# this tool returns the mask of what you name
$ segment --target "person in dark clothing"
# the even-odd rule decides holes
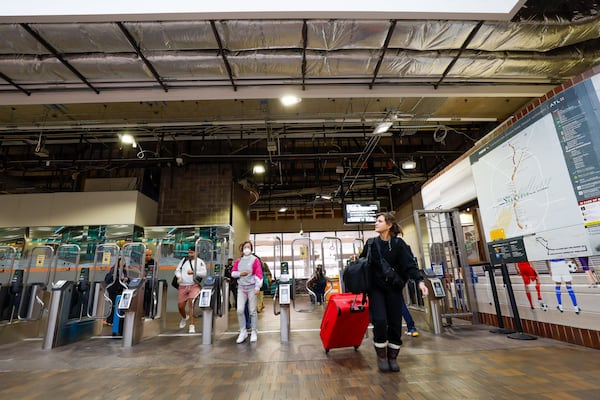
[[[373,326],[373,340],[377,358],[377,364],[380,371],[391,371],[396,372],[400,370],[397,359],[402,341],[402,292],[404,284],[410,279],[416,280],[423,296],[428,295],[428,290],[423,282],[410,247],[398,235],[402,234],[401,228],[395,221],[395,215],[391,212],[378,214],[375,224],[375,230],[380,236],[368,240],[367,244],[363,249],[361,257],[366,257],[369,246],[371,246],[371,261],[369,267],[370,288],[368,293],[371,322]]]
[[[235,302],[237,298],[237,280],[231,276],[231,271],[233,267],[233,258],[228,258],[227,263],[224,270],[224,276],[228,281],[229,285],[229,289],[230,295],[228,308],[230,309],[236,307]]]
[[[146,282],[144,292],[144,311],[146,316],[150,316],[150,312],[153,306],[154,294],[154,278],[156,271],[156,263],[153,257],[153,253],[151,249],[147,249],[145,253],[144,266],[144,277],[146,278]]]
[[[106,290],[107,290],[111,303],[111,307],[110,312],[105,321],[105,324],[112,325],[114,316],[114,309],[117,296],[123,293],[124,285],[127,281],[127,276],[124,261],[120,256],[116,263],[111,268],[105,277]]]
[[[310,280],[307,282],[307,286],[315,293],[316,298],[316,302],[320,305],[324,303],[324,296],[327,283],[327,279],[324,271],[322,265],[319,264]]]

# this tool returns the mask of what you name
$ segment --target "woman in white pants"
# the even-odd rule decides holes
[[[231,274],[233,278],[238,278],[237,313],[240,329],[240,333],[236,341],[238,344],[244,342],[248,336],[246,328],[246,319],[244,313],[244,305],[248,302],[251,324],[251,329],[250,342],[257,342],[257,296],[263,284],[262,268],[261,261],[258,257],[252,254],[253,250],[253,244],[249,241],[245,241],[240,247],[240,251],[242,252],[242,256],[234,262]]]

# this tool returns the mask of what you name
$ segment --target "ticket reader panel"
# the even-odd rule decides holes
[[[445,298],[446,295],[445,290],[440,278],[430,278],[430,281],[433,289],[433,293],[436,298]]]
[[[199,301],[199,307],[204,308],[211,307],[211,301],[214,290],[215,282],[215,277],[209,274],[204,280],[200,294]]]
[[[442,280],[437,276],[436,272],[429,270],[425,270],[425,281],[430,289],[429,299],[429,303],[434,334],[441,334],[443,326],[441,309],[446,296],[446,294]]]
[[[289,271],[289,267],[287,262],[281,262],[281,272],[279,286],[279,300],[280,304],[284,305],[285,304],[289,305],[291,301],[291,288]]]
[[[134,293],[134,289],[124,289],[119,302],[118,307],[121,310],[129,310]]]
[[[290,303],[290,295],[291,285],[288,283],[283,284],[282,282],[279,287],[279,294],[280,304],[284,304],[289,305]]]
[[[134,296],[138,295],[138,290],[142,284],[143,280],[139,278],[131,279],[128,285],[128,288],[123,290],[118,306],[119,310],[130,310],[133,303],[132,302]],[[132,309],[134,311],[138,311],[136,310]]]

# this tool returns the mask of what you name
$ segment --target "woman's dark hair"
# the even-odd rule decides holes
[[[253,250],[253,246],[252,242],[248,240],[249,241],[244,241],[239,247],[240,252],[242,252],[244,247],[246,244],[250,244],[250,248],[252,252]]]
[[[317,277],[319,280],[325,278],[325,272],[322,266],[318,266],[316,270],[317,276]]]
[[[395,219],[395,212],[382,212],[376,215],[378,216],[376,217],[383,216],[387,224],[391,224],[391,226],[389,230],[391,236],[396,237],[399,235],[402,236],[403,232],[401,228],[397,223]]]

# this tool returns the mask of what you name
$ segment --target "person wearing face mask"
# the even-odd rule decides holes
[[[240,333],[236,341],[238,344],[243,342],[247,339],[248,335],[246,328],[246,319],[244,313],[244,305],[248,302],[251,324],[251,329],[250,342],[257,342],[257,296],[263,284],[262,265],[260,259],[256,256],[252,254],[253,250],[253,246],[250,241],[246,241],[241,244],[240,249],[242,256],[234,262],[233,267],[231,272],[231,276],[238,279],[237,308],[237,313],[240,329]]]

